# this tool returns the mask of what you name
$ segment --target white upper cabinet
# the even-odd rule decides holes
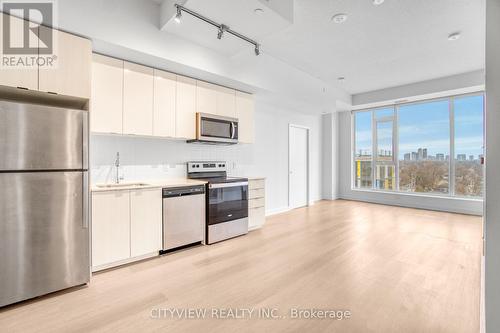
[[[235,109],[236,105],[235,98],[235,90],[226,87],[216,86],[216,110],[217,108],[216,114],[227,117],[235,118],[236,116]]]
[[[151,68],[127,62],[124,63],[123,106],[123,130],[124,134],[144,135],[149,136],[153,135],[153,111],[154,77],[154,70]]]
[[[54,53],[57,57],[55,64],[55,68],[49,67],[39,67],[39,90],[45,92],[53,93],[62,95],[89,99],[91,94],[91,78],[92,48],[91,41],[83,38],[60,31],[46,27],[40,26],[39,30],[42,37],[47,34],[53,34],[54,46]]]
[[[254,102],[253,95],[237,91],[236,92],[236,116],[239,120],[239,142],[246,143],[254,143],[254,133],[255,129],[254,120]]]
[[[168,72],[158,70],[154,69],[154,103],[153,126],[153,135],[163,137],[176,137],[176,110],[177,80],[176,75]]]
[[[177,78],[177,88],[176,111],[176,137],[187,139],[194,139],[196,135],[196,80],[178,75]]]
[[[123,134],[122,124],[123,104],[123,66],[124,62],[121,60],[94,54],[92,68],[92,96],[90,106],[91,118],[90,116],[91,123],[90,127],[92,132],[110,133]]]
[[[201,81],[197,81],[196,94],[196,112],[212,114],[217,114],[217,86],[213,85],[213,84]]]
[[[130,192],[130,219],[131,237],[130,241],[131,251],[131,257],[136,257],[154,253],[162,249],[162,189],[145,189]]]
[[[4,67],[0,67],[0,85],[5,86],[34,90],[38,90],[38,66],[33,66],[35,67],[18,69],[17,67],[12,68]],[[23,27],[24,21],[21,19],[1,13],[0,18],[0,47],[3,47],[4,43],[3,38],[3,28],[4,20],[10,20],[11,34],[11,38],[16,36],[20,38],[23,36]],[[38,40],[31,40],[30,44],[38,45]],[[11,39],[11,45],[15,41]]]
[[[0,85],[39,91],[84,99],[90,99],[91,91],[91,76],[92,48],[90,40],[40,25],[37,32],[40,37],[40,41],[33,32],[28,36],[29,46],[42,52],[41,40],[46,40],[47,36],[52,35],[53,45],[52,53],[47,55],[46,61],[53,60],[53,66],[45,65],[40,67],[36,65],[29,68],[0,68]],[[24,21],[18,18],[1,13],[0,32],[0,41],[3,48],[3,24],[9,24],[10,29],[11,46],[18,47],[23,44],[24,33],[23,29]],[[28,57],[34,55],[28,54]]]
[[[100,55],[94,55],[92,69],[91,132],[126,134],[161,137],[168,137],[191,140],[196,138],[196,112],[211,114],[239,119],[239,141],[243,143],[254,143],[254,109],[253,96],[230,89],[190,78]]]

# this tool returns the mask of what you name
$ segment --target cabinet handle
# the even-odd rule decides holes
[[[19,86],[16,88],[24,90],[30,90],[28,88]]]
[[[47,93],[55,95],[58,95],[58,93],[49,91]]]

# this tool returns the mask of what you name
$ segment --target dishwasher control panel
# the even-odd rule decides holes
[[[205,192],[205,185],[197,185],[195,186],[184,187],[172,188],[164,188],[162,192],[163,192],[163,198],[165,198],[181,196],[197,194],[204,194]]]

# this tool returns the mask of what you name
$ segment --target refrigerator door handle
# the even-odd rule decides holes
[[[82,183],[83,193],[82,216],[83,214],[82,226],[85,230],[89,228],[89,192],[88,175],[88,171],[84,171],[82,176],[83,180],[82,178],[83,183]]]
[[[83,112],[83,121],[82,128],[83,126],[82,141],[82,154],[83,152],[82,161],[82,166],[84,170],[88,170],[89,150],[88,151],[89,141],[89,114],[87,111]]]

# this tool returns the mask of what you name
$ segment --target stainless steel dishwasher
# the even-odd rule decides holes
[[[177,248],[196,243],[203,242],[204,238],[206,206],[205,185],[197,185],[188,187],[168,188],[163,189],[163,251],[171,250]]]

